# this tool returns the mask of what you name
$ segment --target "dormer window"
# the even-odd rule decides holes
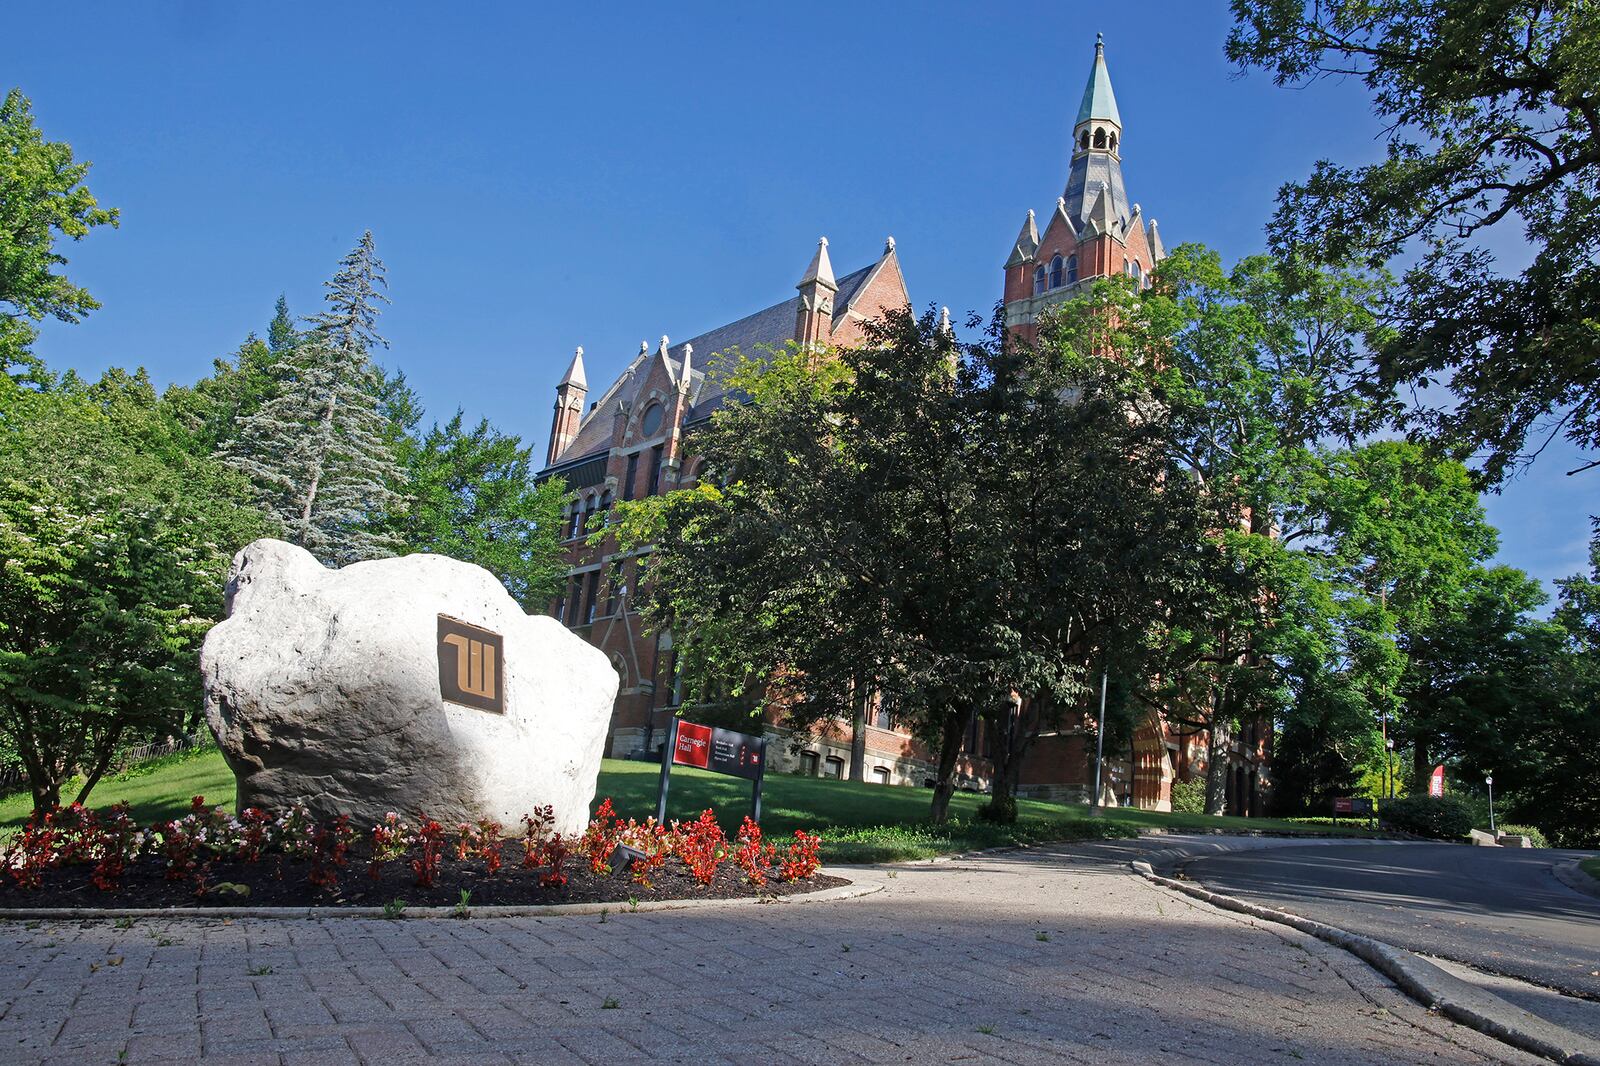
[[[1061,255],[1057,254],[1051,259],[1049,275],[1049,289],[1055,289],[1061,287],[1063,283],[1063,261]]]
[[[1078,261],[1076,255],[1074,254],[1067,259],[1067,278],[1066,283],[1072,285],[1078,283]]]
[[[1033,292],[1036,296],[1044,293],[1047,289],[1047,273],[1046,268],[1042,263],[1036,267],[1034,274],[1034,285]]]

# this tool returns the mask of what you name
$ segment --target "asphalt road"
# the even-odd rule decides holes
[[[1524,979],[1600,1001],[1600,900],[1574,891],[1555,878],[1552,868],[1587,853],[1539,849],[1498,849],[1445,844],[1376,845],[1352,844],[1251,851],[1194,859],[1182,866],[1185,875],[1209,888],[1365,934],[1392,945],[1453,960],[1496,973]]]

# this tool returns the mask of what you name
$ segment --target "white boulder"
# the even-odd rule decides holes
[[[201,656],[207,720],[238,783],[238,805],[278,808],[303,800],[319,818],[347,812],[358,826],[377,822],[389,811],[451,823],[494,817],[512,833],[523,815],[550,804],[560,833],[579,833],[587,822],[619,678],[603,654],[550,617],[527,615],[488,570],[441,556],[422,554],[327,569],[300,547],[264,538],[238,552],[228,576],[226,618],[209,631]],[[499,649],[473,643],[469,695],[458,690],[455,653],[466,654],[469,640],[444,633],[460,624],[501,637]]]

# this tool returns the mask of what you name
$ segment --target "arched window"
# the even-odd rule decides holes
[[[1078,263],[1077,256],[1074,254],[1067,259],[1067,285],[1076,284],[1078,280]]]
[[[664,411],[662,405],[658,403],[649,407],[644,413],[641,420],[640,430],[642,438],[649,438],[655,436],[661,428]]]
[[[1080,140],[1080,145],[1081,149],[1088,149],[1090,146],[1090,133],[1086,128],[1081,135]]]
[[[1143,288],[1143,274],[1141,264],[1136,260],[1129,260],[1129,274],[1134,280],[1138,288]]]
[[[571,523],[568,533],[568,539],[575,539],[579,536],[582,529],[584,516],[582,501],[573,501],[571,513]]]
[[[1114,153],[1117,149],[1118,138],[1116,134],[1112,133],[1109,137],[1109,149]]]
[[[1104,128],[1096,128],[1094,132],[1093,145],[1096,149],[1104,149],[1107,144],[1106,132]]]
[[[1039,295],[1045,292],[1047,287],[1047,274],[1045,265],[1041,264],[1036,267],[1034,274],[1034,295]]]
[[[1063,261],[1061,255],[1057,254],[1051,259],[1049,275],[1049,289],[1060,288],[1063,283]]]

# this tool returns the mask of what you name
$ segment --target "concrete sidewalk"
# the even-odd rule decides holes
[[[1126,870],[1146,842],[1108,842],[906,866],[882,874],[886,891],[854,900],[580,917],[450,920],[140,920],[125,930],[108,921],[0,924],[0,1061],[11,1063],[455,1063],[1214,1062],[1438,1063],[1538,1061],[1424,1011],[1352,957],[1293,931],[1224,914],[1148,884]]]

